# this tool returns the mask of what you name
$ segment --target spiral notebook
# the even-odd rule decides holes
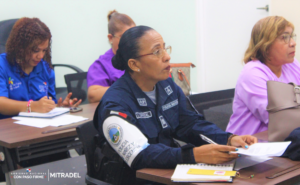
[[[205,175],[198,175],[188,174],[189,169],[196,169],[226,171],[232,171],[234,167],[235,163],[235,160],[222,164],[216,165],[211,165],[202,163],[194,164],[178,164],[176,167],[171,179],[174,182],[232,182],[232,180],[233,180],[231,176],[225,176]]]

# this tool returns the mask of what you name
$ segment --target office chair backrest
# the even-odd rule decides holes
[[[67,74],[63,77],[65,77],[65,81],[67,85],[67,88],[68,92],[72,92],[72,98],[82,99],[82,103],[80,104],[84,104],[88,103],[87,96],[87,82],[86,80],[87,76],[87,72],[83,72],[79,73]]]
[[[19,19],[11,19],[9,20],[5,20],[0,22],[0,54],[5,52],[5,45],[6,43],[13,26],[14,26],[15,22]]]
[[[86,182],[87,184],[96,185],[111,185],[111,184],[98,180],[97,178],[100,174],[96,174],[95,165],[97,163],[95,160],[94,155],[96,148],[95,137],[98,133],[93,124],[93,120],[78,126],[76,129],[79,138],[83,145],[86,160],[87,168]]]
[[[234,93],[235,89],[227,89],[229,90],[224,90],[204,93],[194,94],[187,97],[187,108],[190,110],[194,110],[192,106],[194,106],[197,111],[201,114],[203,115],[206,120],[215,123],[220,129],[225,130],[229,121],[230,117],[232,114],[232,102],[234,97]]]

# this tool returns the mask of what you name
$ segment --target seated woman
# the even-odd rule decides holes
[[[277,81],[286,83],[293,82],[296,84],[300,84],[300,66],[298,61],[294,58],[295,54],[295,48],[296,44],[293,24],[282,17],[276,16],[269,16],[258,21],[253,28],[249,46],[245,53],[244,60],[245,65],[239,77],[237,82],[233,104],[233,114],[231,117],[226,131],[236,134],[253,134],[264,131],[268,129],[268,113],[266,109],[268,103],[267,96],[267,81]]]
[[[128,29],[135,26],[134,22],[128,15],[119,13],[115,10],[108,13],[108,38],[112,48],[108,50],[105,54],[100,56],[90,67],[87,74],[88,98],[89,102],[91,103],[95,102],[99,102],[106,91],[112,84],[124,74],[124,71],[116,69],[112,66],[111,59],[116,53],[120,39],[123,33]]]
[[[151,168],[173,168],[180,163],[202,163],[216,164],[225,162],[236,158],[239,156],[229,151],[236,151],[236,147],[242,147],[246,148],[257,141],[255,137],[247,135],[243,136],[237,136],[223,131],[213,124],[204,120],[202,116],[186,109],[186,98],[181,89],[169,78],[170,64],[170,58],[171,46],[166,47],[163,39],[161,35],[150,27],[142,26],[138,26],[129,29],[123,35],[120,41],[118,50],[112,61],[114,67],[120,70],[125,70],[125,74],[109,88],[103,97],[95,114],[94,124],[99,131],[100,138],[105,138],[111,146],[124,160],[132,169]],[[189,143],[193,143],[182,148],[178,148],[173,141],[173,137],[180,140]],[[200,138],[199,134],[203,134],[214,141],[219,144],[209,144]]]
[[[77,99],[70,100],[72,93],[68,94],[63,102],[61,97],[58,101],[56,100],[55,85],[55,78],[51,63],[51,34],[49,28],[37,18],[20,18],[15,24],[10,34],[6,44],[6,53],[0,54],[0,119],[9,117],[16,115],[20,112],[39,112],[43,113],[48,112],[57,106],[63,106],[68,107],[72,105],[76,106],[81,103],[81,100],[77,101]]]

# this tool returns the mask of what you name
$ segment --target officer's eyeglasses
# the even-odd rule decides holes
[[[172,47],[170,46],[165,47],[167,48],[160,48],[155,50],[154,52],[142,55],[141,55],[135,58],[138,58],[149,55],[154,55],[160,58],[164,57],[166,51],[168,54],[171,54],[172,50]]]
[[[279,37],[282,39],[283,39],[286,44],[290,44],[291,37],[296,43],[296,34],[288,35],[290,34],[283,34]]]

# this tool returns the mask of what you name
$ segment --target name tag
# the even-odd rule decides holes
[[[153,116],[152,115],[151,111],[146,111],[148,112],[136,112],[135,114],[137,119],[149,118]]]
[[[169,109],[177,105],[178,105],[178,99],[175,100],[162,106],[162,110],[164,111]]]

